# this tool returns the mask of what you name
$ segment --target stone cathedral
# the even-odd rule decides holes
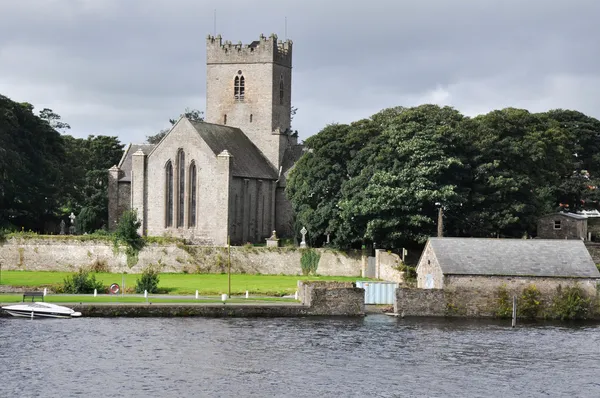
[[[109,170],[109,228],[113,231],[121,214],[127,209],[135,209],[142,224],[140,232],[145,235],[182,237],[200,244],[226,246],[229,235],[232,244],[261,243],[275,231],[279,237],[292,236],[292,208],[285,195],[286,177],[303,152],[303,147],[291,133],[292,41],[278,41],[276,34],[245,45],[223,41],[220,35],[207,37],[206,113],[204,122],[193,122],[184,117],[180,118],[158,144],[127,144],[120,162]]]

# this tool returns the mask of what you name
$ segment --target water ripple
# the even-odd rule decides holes
[[[120,318],[111,319],[87,318],[72,320],[37,320],[0,318],[0,396],[93,397],[116,395],[131,397],[159,396],[164,397],[276,397],[285,396],[308,397],[422,397],[546,397],[600,397],[600,327],[593,325],[571,326],[559,325],[525,325],[512,329],[506,323],[433,319],[404,320],[381,316],[369,316],[363,319],[336,319],[310,318],[288,319]]]

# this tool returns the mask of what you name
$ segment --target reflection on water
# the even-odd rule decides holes
[[[110,319],[86,318],[63,320],[39,320],[0,318],[0,397],[44,396],[51,397],[120,395],[126,397],[169,396],[178,397],[335,397],[363,396],[384,397],[417,396],[436,397],[545,396],[600,397],[600,327],[594,324],[567,327],[563,325],[521,325],[513,330],[508,322],[431,319],[398,319],[381,315],[371,315],[363,319],[305,318],[293,319],[121,318]]]

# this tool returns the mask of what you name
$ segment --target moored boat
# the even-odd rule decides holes
[[[45,302],[34,302],[30,303],[24,303],[2,307],[2,309],[11,315],[17,317],[40,318],[63,318],[80,317],[81,313],[67,307]]]

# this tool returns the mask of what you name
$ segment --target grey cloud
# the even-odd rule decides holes
[[[168,118],[176,116],[187,106],[204,109],[205,81],[205,36],[213,31],[213,10],[217,8],[217,30],[226,40],[250,42],[262,33],[284,35],[284,19],[287,15],[289,36],[294,42],[293,104],[300,108],[293,124],[304,139],[331,122],[351,122],[393,105],[416,105],[426,101],[447,103],[466,113],[479,113],[506,106],[521,106],[536,110],[545,107],[575,108],[600,118],[600,102],[594,93],[600,88],[597,44],[600,28],[595,25],[600,6],[596,0],[554,1],[480,0],[376,1],[353,3],[337,1],[234,1],[84,0],[24,1],[0,4],[0,92],[16,100],[32,102],[38,108],[51,107],[73,126],[73,134],[117,134],[125,141],[142,141],[145,136],[168,126]]]

